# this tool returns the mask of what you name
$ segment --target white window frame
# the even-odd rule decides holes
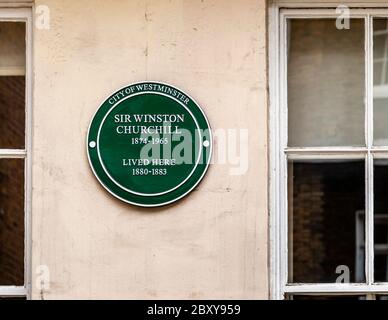
[[[388,283],[375,283],[373,277],[374,273],[373,222],[373,179],[374,157],[388,158],[388,147],[373,147],[373,40],[372,17],[388,17],[388,5],[386,1],[365,2],[357,1],[291,1],[282,0],[269,2],[268,28],[269,32],[269,76],[270,102],[270,213],[270,299],[284,299],[287,294],[320,295],[362,295],[369,299],[374,299],[376,294],[388,294]],[[287,118],[287,40],[286,19],[293,18],[335,18],[339,15],[335,12],[336,6],[346,4],[351,10],[351,18],[365,18],[365,88],[366,92],[365,107],[365,133],[366,147],[293,148],[287,148],[288,123]],[[366,259],[365,264],[366,284],[333,283],[329,284],[287,284],[288,274],[288,249],[287,166],[288,160],[313,159],[364,159],[366,164],[365,173],[366,199],[365,212]]]
[[[24,286],[0,286],[0,297],[25,297],[30,300],[31,288],[31,247],[32,243],[31,230],[31,214],[32,168],[32,27],[33,23],[32,18],[32,6],[24,6],[12,8],[0,4],[0,22],[7,21],[26,22],[26,66],[25,70],[14,69],[6,70],[1,70],[1,75],[25,75],[25,108],[26,112],[25,125],[25,149],[0,149],[0,159],[5,158],[25,159],[25,185],[24,189],[25,195],[25,227],[24,232],[25,236],[24,255]]]

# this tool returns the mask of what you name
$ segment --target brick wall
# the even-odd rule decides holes
[[[355,235],[355,224],[356,212],[365,208],[365,171],[363,162],[340,163],[334,162],[325,164],[303,163],[294,163],[293,197],[292,223],[293,227],[293,282],[334,282],[338,276],[335,272],[337,266],[342,265],[348,266],[350,270],[350,280],[355,281],[355,256],[356,250]]]
[[[294,191],[293,206],[293,230],[294,266],[293,271],[294,281],[302,280],[306,282],[314,282],[315,274],[323,274],[323,258],[325,255],[325,248],[323,240],[324,227],[323,223],[324,211],[323,175],[309,168],[305,168],[299,165],[294,166],[295,179],[293,189]]]

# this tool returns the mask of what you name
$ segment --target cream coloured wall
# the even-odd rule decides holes
[[[36,4],[49,5],[52,27],[48,30],[34,30],[33,165],[33,186],[32,221],[33,229],[32,270],[33,276],[32,297],[36,299],[77,298],[180,299],[268,298],[267,121],[266,28],[265,0],[228,1],[224,0],[82,0],[37,0]],[[89,168],[85,148],[86,133],[90,120],[101,102],[111,93],[124,85],[143,80],[164,81],[185,90],[201,104],[214,129],[249,128],[249,171],[243,176],[230,176],[228,165],[213,164],[199,187],[182,201],[168,207],[156,209],[140,209],[120,202],[108,194],[99,184]],[[38,279],[35,271],[39,265],[48,265],[50,272],[50,289],[42,293],[35,284]]]

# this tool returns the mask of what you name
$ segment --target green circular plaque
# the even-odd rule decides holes
[[[134,205],[149,207],[167,205],[183,197],[193,190],[206,173],[212,153],[212,136],[210,127],[206,117],[199,106],[189,95],[170,85],[154,82],[144,82],[130,85],[119,90],[108,98],[98,109],[90,125],[87,140],[87,151],[92,170],[99,181],[110,193],[121,200]]]

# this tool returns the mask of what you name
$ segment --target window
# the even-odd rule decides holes
[[[336,299],[386,299],[388,292],[388,202],[386,192],[388,188],[388,10],[374,8],[350,9],[350,28],[338,28],[336,8],[323,3],[319,9],[309,8],[307,3],[284,9],[279,3],[270,7],[271,12],[269,26],[270,38],[271,178],[271,298],[292,300],[311,299],[325,300]]]
[[[31,22],[30,11],[26,9],[10,9],[0,8],[0,299],[9,298],[27,298],[29,294],[30,280],[30,213],[31,139],[31,89],[30,82]]]

